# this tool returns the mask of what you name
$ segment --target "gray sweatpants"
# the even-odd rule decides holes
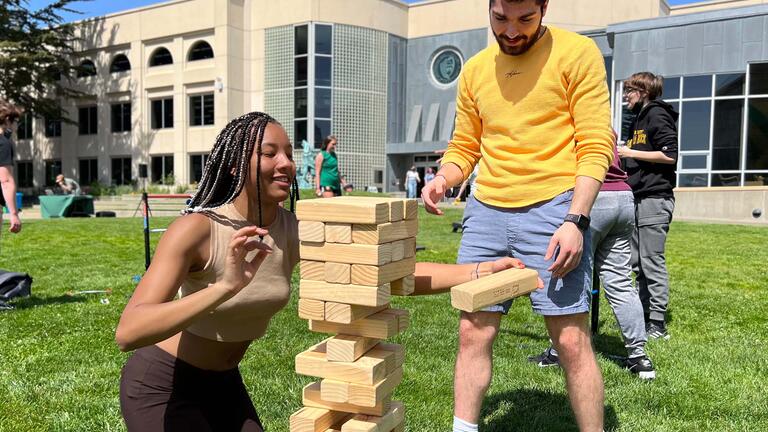
[[[632,237],[632,268],[635,273],[644,312],[651,320],[664,322],[669,299],[669,280],[665,257],[665,244],[674,209],[674,198],[641,198],[635,205],[635,218],[636,228]]]

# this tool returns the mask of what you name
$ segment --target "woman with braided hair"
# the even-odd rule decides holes
[[[124,310],[116,331],[116,341],[122,351],[136,350],[123,368],[120,389],[121,410],[129,431],[263,431],[262,426],[241,378],[238,366],[251,342],[263,336],[272,316],[286,305],[289,299],[291,273],[298,260],[298,224],[292,212],[298,193],[291,145],[285,130],[273,119],[264,113],[249,113],[230,122],[217,137],[197,192],[184,215],[173,222],[160,241],[153,261]],[[290,197],[291,212],[278,205]]]

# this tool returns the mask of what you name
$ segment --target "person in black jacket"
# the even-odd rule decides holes
[[[633,75],[624,82],[624,98],[629,108],[636,116],[630,129],[630,134],[625,146],[619,147],[618,152],[624,163],[624,168],[629,177],[627,181],[634,193],[636,225],[632,240],[632,264],[645,314],[648,338],[669,339],[665,321],[669,297],[669,280],[665,256],[665,244],[674,208],[674,197],[673,190],[676,185],[676,167],[678,155],[678,137],[676,123],[679,114],[668,104],[661,100],[664,79],[649,72],[641,72]]]

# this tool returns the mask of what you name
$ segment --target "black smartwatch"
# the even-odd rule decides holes
[[[590,222],[590,218],[587,216],[579,214],[567,214],[564,219],[564,222],[569,222],[573,223],[577,226],[580,231],[585,232],[589,228]]]

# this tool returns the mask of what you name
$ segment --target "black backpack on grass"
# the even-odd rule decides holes
[[[31,285],[33,280],[28,274],[22,273],[17,273],[0,270],[0,310],[5,309],[9,309],[13,308],[5,303],[16,297],[27,297],[31,295]]]

